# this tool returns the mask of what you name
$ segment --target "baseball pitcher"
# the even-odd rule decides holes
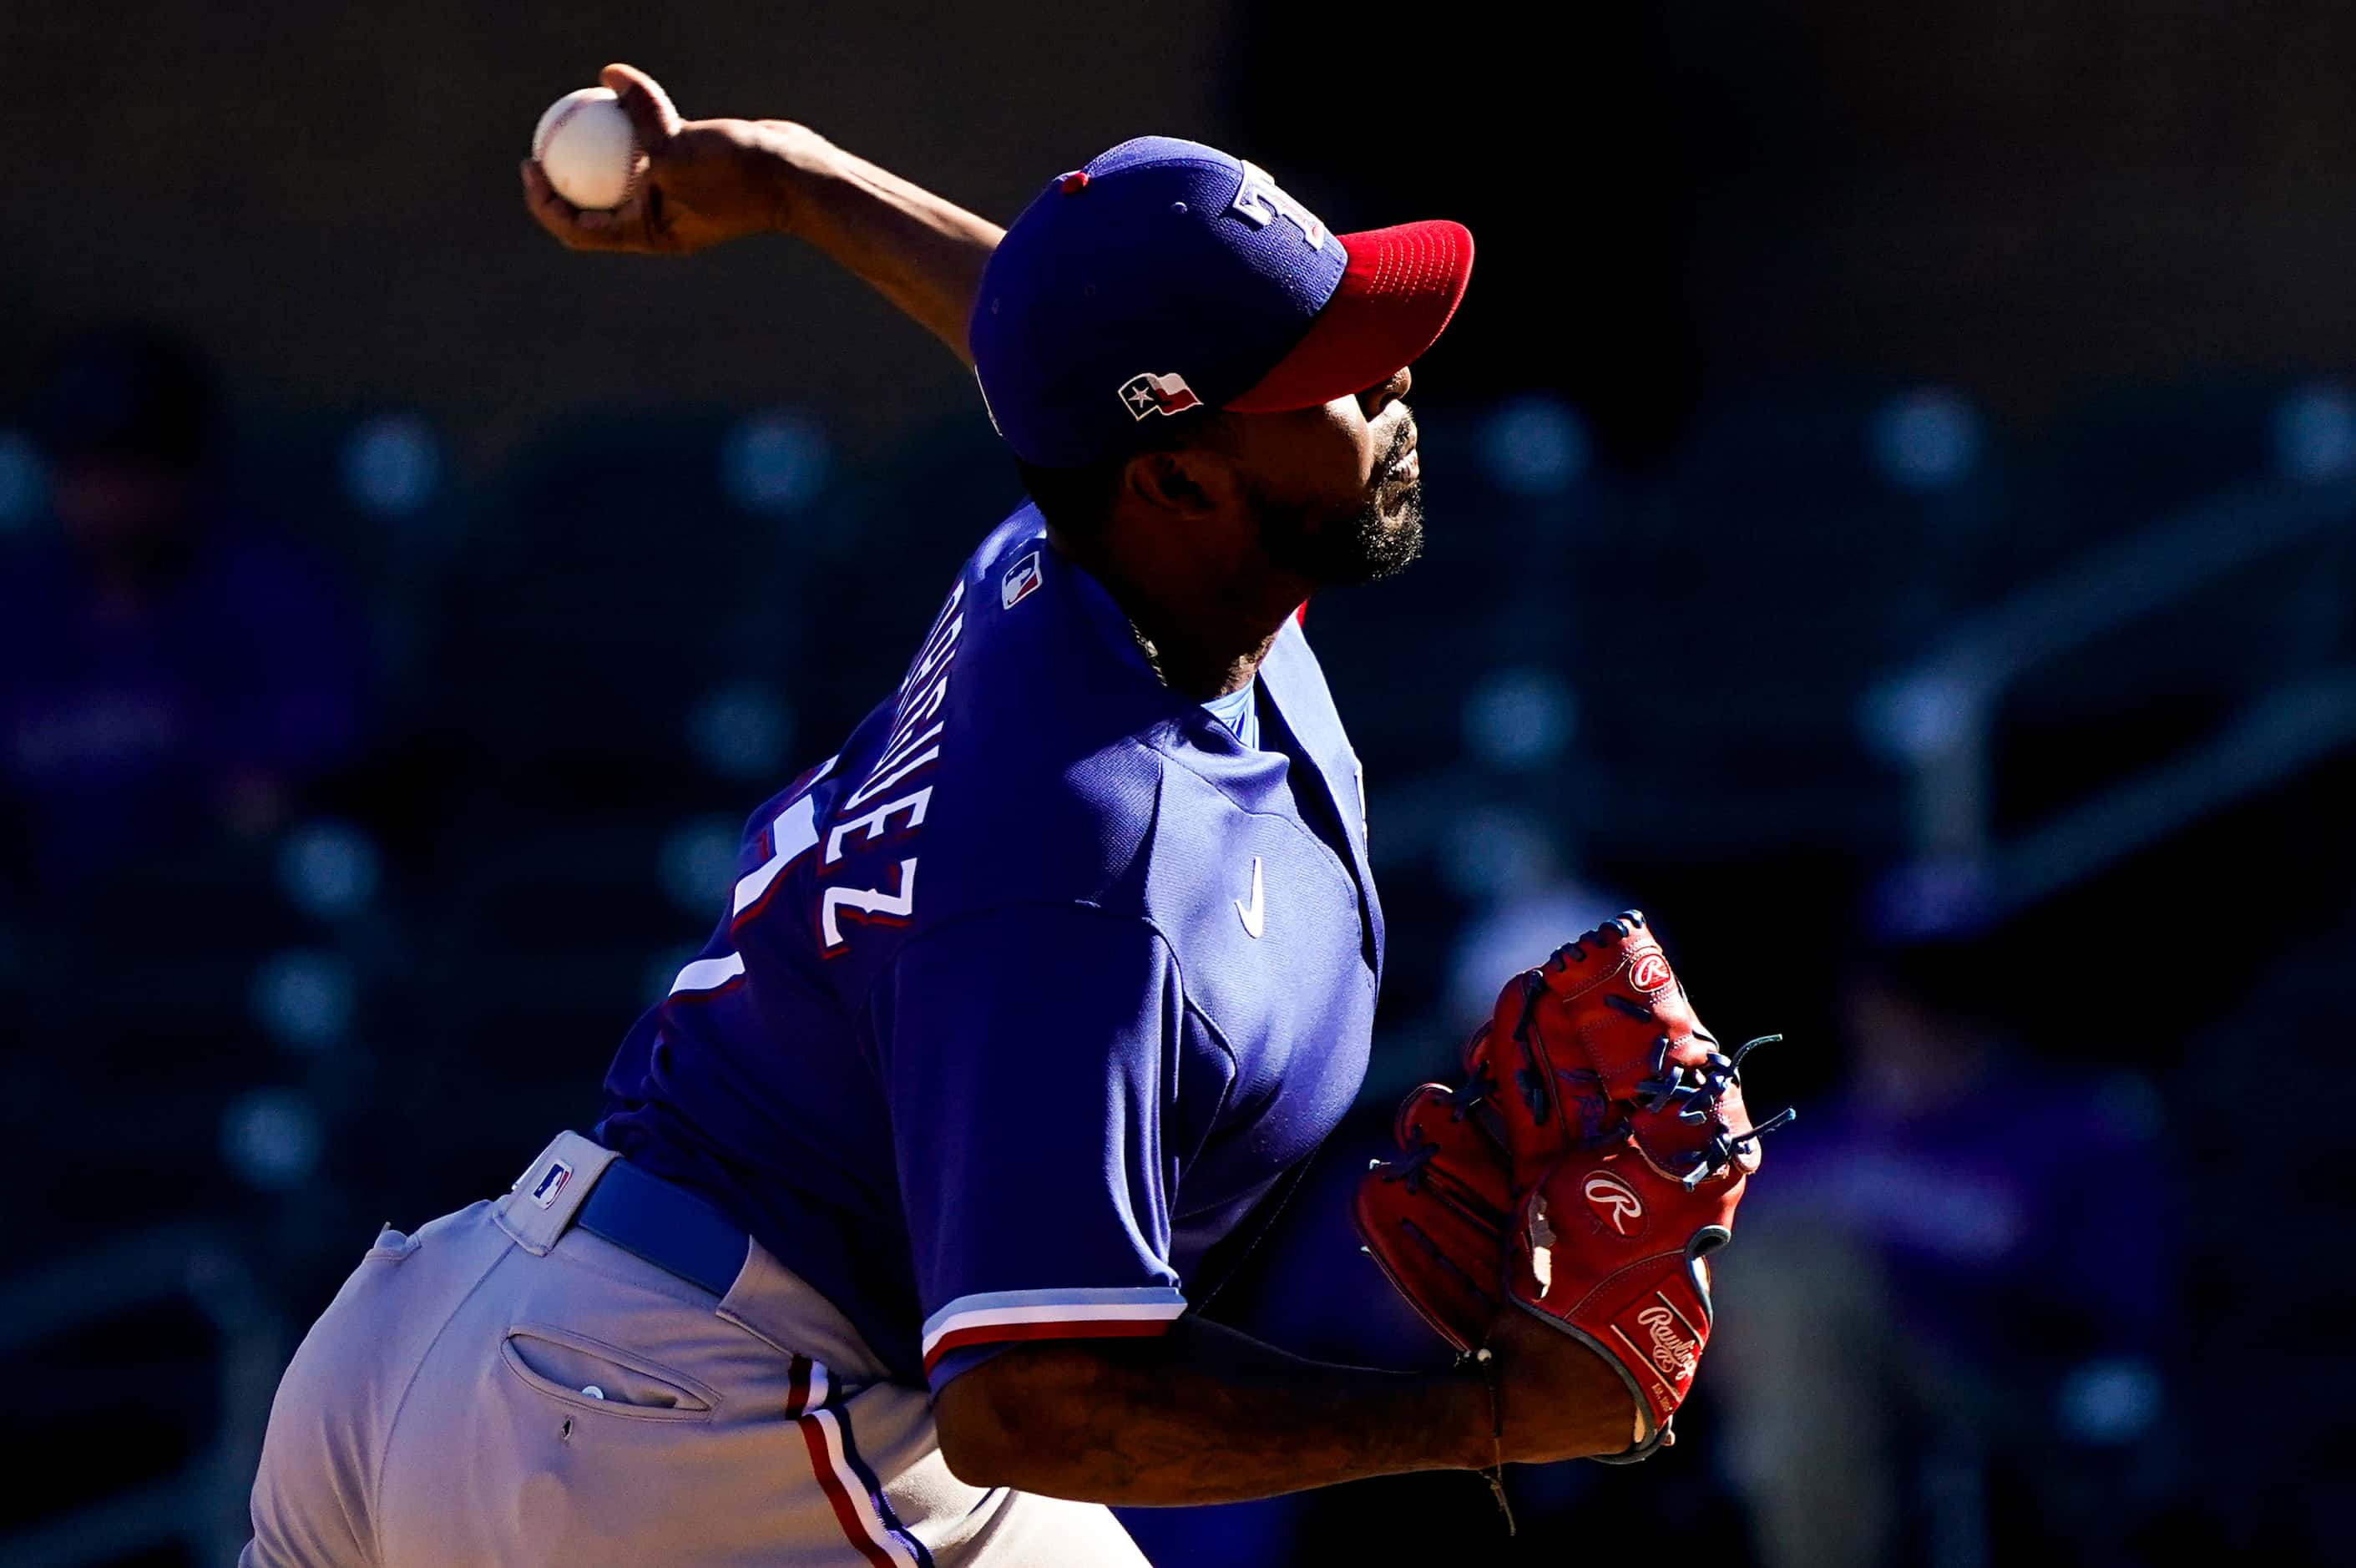
[[[633,198],[614,213],[574,212],[527,166],[526,199],[541,223],[575,249],[680,252],[782,227],[863,277],[967,360],[1030,494],[948,582],[901,682],[829,756],[754,811],[711,940],[621,1044],[596,1127],[554,1137],[506,1195],[376,1240],[285,1372],[254,1491],[249,1564],[727,1563],[1090,1568],[1143,1562],[1106,1507],[1244,1499],[1387,1473],[1645,1454],[1665,1440],[1708,1332],[1708,1265],[1758,1154],[1736,1080],[1638,918],[1611,923],[1509,983],[1455,1090],[1427,1086],[1401,1113],[1402,1158],[1369,1175],[1356,1219],[1376,1260],[1465,1356],[1453,1371],[1408,1375],[1308,1362],[1203,1318],[1204,1301],[1359,1090],[1384,960],[1384,918],[1366,859],[1363,777],[1296,613],[1314,593],[1396,573],[1418,554],[1423,523],[1409,366],[1442,332],[1468,284],[1472,238],[1445,220],[1337,235],[1255,165],[1185,140],[1136,139],[1058,176],[1004,231],[784,122],[681,121],[654,82],[609,67],[649,160]]]

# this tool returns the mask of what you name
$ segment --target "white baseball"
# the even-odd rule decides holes
[[[642,163],[634,131],[614,91],[602,86],[571,91],[550,106],[539,121],[532,140],[532,155],[557,193],[577,209],[604,210],[619,207],[628,196]]]

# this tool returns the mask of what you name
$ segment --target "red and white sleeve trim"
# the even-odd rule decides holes
[[[1184,1298],[1174,1286],[1053,1289],[986,1293],[967,1295],[949,1302],[926,1321],[922,1344],[925,1367],[928,1374],[945,1352],[968,1346],[1035,1339],[1149,1336],[1160,1334],[1186,1309]]]

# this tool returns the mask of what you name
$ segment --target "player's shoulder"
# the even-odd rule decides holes
[[[1141,907],[1138,861],[1153,836],[1168,734],[1192,709],[1151,676],[1119,612],[1099,585],[1055,550],[1035,510],[1026,506],[992,532],[968,559],[923,639],[900,689],[866,725],[824,810],[836,827],[867,821],[896,800],[908,802],[872,837],[855,826],[842,836],[858,861],[890,858],[892,875],[904,861],[919,885],[905,924],[905,938],[995,905],[1073,899],[1112,908]]]
[[[1145,672],[1121,614],[1099,584],[1056,550],[1036,509],[1025,504],[992,531],[964,564],[943,614],[958,621],[957,658],[963,667],[958,707],[971,719],[1005,716],[1023,719],[1026,728],[1087,725],[1090,715],[1135,705],[1134,676]],[[1053,709],[1037,706],[1053,698]]]

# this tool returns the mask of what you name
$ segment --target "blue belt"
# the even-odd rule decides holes
[[[747,1261],[749,1238],[744,1231],[696,1197],[617,1157],[608,1164],[574,1217],[576,1226],[713,1294],[725,1296]]]

